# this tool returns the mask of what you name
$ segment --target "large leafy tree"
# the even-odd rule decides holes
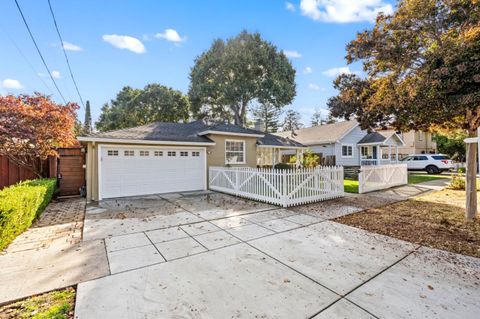
[[[34,95],[6,96],[0,96],[0,155],[5,156],[14,163],[32,170],[38,177],[42,177],[42,169],[41,160],[45,160],[50,156],[57,156],[56,147],[67,147],[76,144],[74,128],[78,106],[72,102],[65,105],[56,104],[49,97],[36,93]]]
[[[278,50],[276,46],[262,39],[259,33],[250,33],[243,31],[238,35],[225,41],[220,39],[215,40],[207,51],[196,58],[195,64],[191,70],[190,79],[189,97],[192,105],[192,111],[196,117],[227,120],[238,125],[245,125],[248,108],[256,103],[270,105],[279,109],[291,102],[296,95],[295,76],[295,71],[290,62],[283,52]]]
[[[99,119],[96,123],[96,128],[100,131],[112,130],[137,126],[150,123],[155,121],[176,122],[189,120],[189,102],[187,97],[180,92],[171,88],[157,84],[150,84],[141,89],[134,89],[128,86],[124,87],[117,95],[116,98],[107,103],[102,107]]]
[[[260,104],[252,108],[252,114],[255,120],[259,120],[263,123],[264,127],[264,131],[269,133],[273,133],[278,131],[279,123],[279,118],[283,110],[265,102],[264,104]]]
[[[391,125],[401,130],[427,130],[434,126],[445,128],[454,127],[466,130],[469,136],[475,136],[480,123],[480,6],[478,0],[401,0],[395,13],[387,16],[380,13],[373,29],[358,34],[356,39],[347,45],[347,62],[362,61],[367,77],[361,78],[355,75],[342,75],[334,81],[334,87],[340,91],[339,95],[328,100],[333,116],[356,117],[364,127],[376,125]],[[472,145],[468,148],[467,171],[468,177],[467,188],[467,208],[466,217],[470,219],[476,217],[475,164],[476,146]]]

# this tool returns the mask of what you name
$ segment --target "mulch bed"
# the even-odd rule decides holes
[[[480,219],[466,221],[464,217],[464,209],[461,205],[461,193],[457,191],[445,190],[431,195],[427,195],[418,198],[392,204],[337,218],[337,222],[418,244],[461,254],[480,257]]]

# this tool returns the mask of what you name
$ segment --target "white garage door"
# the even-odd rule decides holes
[[[205,188],[206,170],[204,149],[145,147],[110,147],[101,146],[100,170],[99,174],[100,178],[100,198],[106,198],[185,191],[201,190]]]

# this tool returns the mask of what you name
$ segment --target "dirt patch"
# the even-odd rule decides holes
[[[363,212],[353,214],[334,219],[338,222],[377,233],[386,235],[407,241],[466,255],[480,257],[480,218],[473,221],[465,221],[464,214],[465,193],[461,191],[444,190],[436,192],[432,192],[420,197],[380,207],[369,209]]]
[[[48,318],[61,319],[73,319],[74,317],[75,296],[76,292],[74,288],[68,288],[60,290],[54,291],[31,297],[9,304],[0,307],[0,319],[25,319],[29,318],[40,319]]]

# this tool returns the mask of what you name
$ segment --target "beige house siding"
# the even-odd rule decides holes
[[[413,131],[406,132],[401,134],[402,138],[405,143],[405,147],[399,147],[399,154],[401,154],[401,158],[411,154],[416,154],[437,152],[437,147],[436,143],[433,139],[433,134],[429,132],[421,132],[411,130]]]
[[[207,136],[216,143],[216,145],[207,147],[207,166],[226,166],[225,157],[225,140],[245,141],[245,157],[246,159],[245,164],[231,164],[231,166],[241,166],[256,167],[257,162],[256,157],[256,146],[257,138],[255,137],[235,136],[212,134]]]

